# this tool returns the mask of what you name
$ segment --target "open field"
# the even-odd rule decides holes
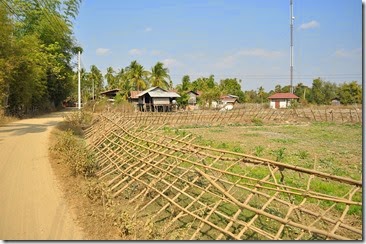
[[[354,179],[361,180],[362,172],[362,124],[340,124],[321,122],[292,125],[285,124],[256,126],[252,125],[221,126],[181,127],[177,133],[191,133],[198,138],[194,141],[199,144],[212,147],[235,151],[283,162],[288,164],[295,165],[341,176],[346,176]]]

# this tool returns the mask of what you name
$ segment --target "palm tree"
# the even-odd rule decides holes
[[[258,95],[261,99],[261,103],[263,103],[264,92],[264,88],[261,86],[258,90]]]
[[[170,79],[169,72],[168,68],[163,68],[164,64],[160,62],[155,63],[157,64],[151,69],[150,83],[151,81],[152,86],[158,86],[162,88],[167,88],[171,85],[169,83]]]
[[[106,80],[108,85],[108,89],[112,89],[117,88],[116,79],[116,77],[114,75],[115,72],[112,67],[108,67],[107,70],[107,72],[104,77]]]
[[[130,67],[129,65],[126,69],[126,75],[127,79],[130,84],[135,90],[140,91],[140,89],[146,89],[148,85],[147,82],[147,77],[149,76],[150,72],[145,70],[144,69],[142,65],[140,65],[136,60],[131,62]]]
[[[93,100],[95,96],[98,96],[95,94],[99,94],[103,88],[103,76],[101,72],[97,67],[98,66],[93,65],[92,64],[90,73],[89,77],[90,81],[91,79],[92,87]]]

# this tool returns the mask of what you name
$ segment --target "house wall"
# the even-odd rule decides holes
[[[140,97],[138,99],[138,104],[144,104],[144,96]]]
[[[275,107],[276,101],[279,101],[280,102],[279,106],[280,104],[280,108],[287,108],[289,105],[290,107],[291,101],[287,99],[274,99],[270,100],[270,108],[277,108]]]
[[[195,105],[197,101],[196,96],[195,94],[191,92],[190,94],[189,92],[190,99],[189,97],[188,104],[190,104]]]
[[[163,97],[161,98],[153,98],[153,104],[156,105],[165,105],[170,104],[170,102],[169,98],[165,98]]]

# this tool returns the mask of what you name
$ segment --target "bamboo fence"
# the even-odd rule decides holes
[[[100,168],[97,176],[107,184],[113,196],[117,199],[123,198],[135,206],[135,218],[150,218],[155,224],[164,223],[165,233],[174,233],[183,229],[186,231],[185,239],[244,240],[357,240],[362,239],[362,217],[359,213],[362,209],[362,182],[350,179],[252,156],[193,144],[194,137],[190,135],[180,136],[167,136],[164,132],[165,123],[169,122],[166,115],[150,119],[142,115],[134,116],[122,116],[118,114],[101,114],[92,126],[85,131],[90,149],[95,151]],[[170,121],[178,122],[188,120],[182,113],[181,117],[172,115]],[[196,121],[206,121],[205,113],[199,113]]]
[[[332,109],[326,108],[322,109],[314,108],[290,109],[269,109],[252,107],[252,108],[235,109],[231,111],[208,110],[184,111],[166,113],[156,112],[142,112],[120,111],[109,111],[105,113],[118,113],[126,119],[130,119],[141,124],[156,124],[179,125],[220,125],[224,124],[253,123],[259,120],[265,123],[291,123],[314,122],[354,123],[362,123],[362,110],[358,109]]]

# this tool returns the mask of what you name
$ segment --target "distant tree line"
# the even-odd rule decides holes
[[[81,0],[70,0],[64,1],[54,0],[40,1],[18,0],[16,1],[1,1],[0,6],[0,111],[19,116],[36,111],[43,111],[60,105],[73,89],[72,79],[74,75],[71,59],[80,49],[75,43],[72,31],[72,22],[78,13],[79,6]]]
[[[307,86],[302,83],[298,83],[294,88],[294,94],[298,96],[300,104],[305,105],[310,104],[325,105],[330,105],[333,99],[338,99],[340,103],[345,105],[352,104],[361,104],[363,100],[362,95],[362,86],[356,81],[346,82],[339,84],[333,83],[328,81],[324,81],[320,78],[318,78],[313,80],[311,87]],[[276,93],[286,93],[290,92],[290,86],[286,86],[282,87],[280,85],[276,85],[274,90],[270,90],[269,92],[265,92],[264,88],[260,87],[256,90],[245,91],[244,93],[245,95],[244,102],[251,103],[262,103],[267,101],[268,97]]]
[[[222,79],[218,82],[216,82],[213,74],[208,77],[201,77],[192,81],[188,75],[183,76],[181,82],[174,87],[169,75],[169,71],[160,61],[153,66],[150,71],[144,69],[144,67],[136,61],[132,61],[129,66],[116,71],[111,67],[107,68],[107,73],[103,76],[100,70],[93,64],[89,73],[82,69],[82,92],[85,96],[85,99],[90,99],[93,95],[93,90],[95,95],[100,94],[101,91],[116,88],[120,89],[119,99],[126,100],[131,90],[140,91],[154,86],[158,86],[164,89],[170,90],[174,89],[181,97],[176,100],[180,106],[187,106],[189,98],[188,91],[200,92],[199,103],[211,105],[213,101],[217,101],[222,95],[233,95],[237,96],[240,103],[268,103],[268,97],[276,93],[286,93],[290,92],[290,86],[275,85],[274,89],[267,92],[262,86],[255,90],[243,91],[241,87],[242,81],[235,78],[230,78]],[[332,99],[338,99],[341,104],[362,104],[362,86],[355,81],[338,84],[327,81],[318,78],[314,79],[311,87],[307,86],[302,83],[298,83],[294,88],[294,94],[299,97],[299,103],[303,105],[311,104],[324,105],[331,104]],[[106,87],[103,86],[103,77],[106,82]]]

